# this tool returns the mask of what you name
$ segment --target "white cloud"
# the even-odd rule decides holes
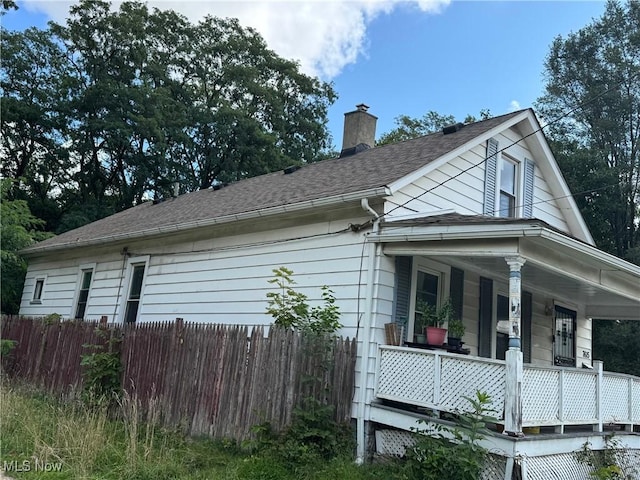
[[[510,103],[510,111],[512,112],[517,111],[521,109],[521,107],[520,103],[516,100],[512,100]]]
[[[317,0],[313,1],[299,0],[280,1],[276,0],[249,1],[215,0],[188,0],[184,1],[166,0],[148,0],[148,6],[163,9],[172,9],[183,14],[195,22],[209,14],[222,17],[237,17],[243,26],[255,28],[263,36],[269,47],[283,57],[299,61],[303,72],[329,80],[337,76],[345,66],[355,62],[359,55],[366,54],[366,39],[367,27],[377,16],[390,13],[394,8],[416,8],[427,15],[441,12],[452,0],[416,0],[409,2],[401,0]],[[45,12],[55,21],[62,22],[66,17],[70,5],[77,2],[68,0],[26,0],[20,4],[28,9]]]

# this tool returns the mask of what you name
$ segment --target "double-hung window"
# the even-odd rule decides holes
[[[499,208],[498,215],[501,217],[507,217],[511,218],[516,216],[517,194],[518,165],[516,163],[503,155],[501,163],[500,179],[499,202]]]
[[[124,316],[124,323],[134,323],[137,319],[140,301],[141,301],[144,276],[146,267],[146,263],[136,263],[131,265],[128,293],[127,294],[126,304]]]
[[[499,150],[499,143],[493,138],[488,140],[487,147],[487,157],[485,165],[485,177],[483,214],[489,216],[497,216],[509,218],[521,217],[526,218],[533,218],[535,214],[534,203],[535,163],[526,157],[514,158]]]
[[[424,332],[418,332],[415,326],[415,320],[419,320],[420,311],[425,305],[429,305],[438,308],[445,299],[449,286],[448,278],[450,273],[450,267],[439,263],[424,259],[414,259],[414,267],[412,302],[413,316],[414,322],[412,326],[413,335]]]
[[[83,319],[85,315],[86,311],[93,273],[93,268],[82,268],[80,276],[80,285],[77,297],[75,316],[76,319]]]
[[[45,277],[40,277],[35,279],[34,289],[32,298],[31,303],[38,304],[42,302],[42,298],[44,287],[45,281]]]

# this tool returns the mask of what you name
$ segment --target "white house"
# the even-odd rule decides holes
[[[318,301],[322,284],[334,288],[342,315],[343,335],[358,338],[357,387],[352,411],[358,427],[358,453],[361,459],[375,429],[379,450],[401,448],[405,432],[415,426],[422,407],[444,412],[465,406],[462,397],[481,389],[490,393],[503,417],[506,435],[494,435],[487,444],[505,455],[504,479],[517,467],[523,478],[541,478],[560,461],[579,472],[571,453],[587,441],[601,449],[607,425],[617,425],[624,447],[640,456],[640,415],[640,378],[603,372],[601,363],[592,361],[591,318],[640,320],[640,268],[597,249],[568,189],[533,111],[528,109],[466,125],[458,124],[420,138],[373,149],[376,119],[363,104],[345,116],[345,143],[340,157],[167,199],[145,203],[25,249],[29,264],[20,311],[22,315],[60,314],[64,317],[107,318],[115,322],[149,322],[183,317],[186,321],[255,325],[271,323],[264,313],[273,269],[283,265],[294,270],[299,289]],[[397,323],[407,340],[413,340],[416,299],[439,304],[449,297],[466,325],[464,340],[469,354],[386,344],[385,324]],[[523,436],[523,429],[542,426],[543,433]]]

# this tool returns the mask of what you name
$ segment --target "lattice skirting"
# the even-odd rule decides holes
[[[591,469],[587,464],[579,462],[574,452],[516,459],[516,467],[513,474],[512,480],[593,480]],[[406,431],[390,429],[381,429],[375,431],[376,452],[381,455],[403,456],[407,448],[415,444],[415,434]],[[622,468],[628,478],[640,480],[640,450],[626,450],[619,453],[617,462]],[[507,458],[499,454],[491,453],[481,478],[483,480],[504,480]]]
[[[403,456],[407,448],[411,446],[415,443],[415,434],[406,431],[389,429],[375,431],[376,448],[376,452],[381,455]],[[495,454],[490,454],[481,478],[481,480],[504,480],[506,464],[506,458]]]

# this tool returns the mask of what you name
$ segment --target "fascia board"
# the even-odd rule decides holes
[[[456,240],[479,239],[493,239],[514,238],[533,236],[540,236],[544,227],[528,225],[497,225],[491,226],[488,230],[487,226],[479,225],[468,226],[464,225],[451,225],[449,226],[425,226],[393,227],[393,232],[386,232],[376,235],[370,235],[366,238],[368,242],[396,242]]]
[[[574,252],[582,256],[586,256],[598,263],[603,264],[614,270],[618,270],[634,277],[638,278],[640,285],[640,267],[601,250],[591,245],[538,225],[494,225],[489,227],[481,225],[454,225],[446,226],[441,225],[437,226],[423,226],[393,227],[393,232],[383,232],[377,235],[369,235],[366,241],[371,242],[393,243],[400,242],[457,240],[474,239],[499,239],[519,237],[526,238],[539,238],[566,249],[571,253]]]
[[[618,270],[632,276],[637,277],[640,285],[640,267],[599,249],[591,245],[577,241],[546,228],[542,230],[540,237],[548,240],[556,244],[581,254],[589,256],[598,262],[605,264],[615,270]]]
[[[526,110],[519,114],[501,123],[484,133],[475,137],[464,144],[422,167],[408,174],[393,182],[389,185],[389,189],[394,193],[429,173],[431,171],[440,167],[478,144],[482,143],[493,137],[498,133],[532,116],[531,110]]]
[[[327,207],[360,200],[364,198],[379,198],[389,195],[389,187],[383,186],[356,192],[311,200],[288,205],[284,205],[214,218],[157,227],[119,234],[114,234],[100,238],[41,247],[37,245],[24,249],[20,253],[28,257],[45,253],[65,250],[73,248],[96,246],[125,241],[164,235],[181,232],[198,228],[209,227],[239,221],[269,217],[282,214],[293,213],[309,209]]]

